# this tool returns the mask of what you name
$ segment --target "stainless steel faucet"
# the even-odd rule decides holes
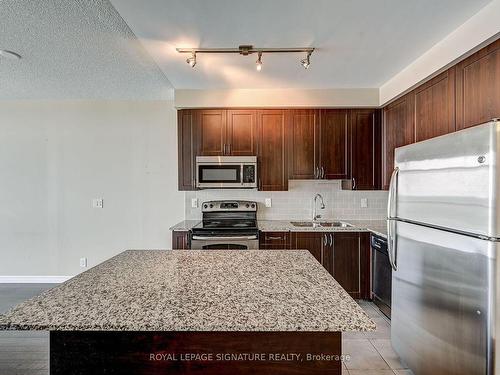
[[[317,204],[317,200],[319,197],[321,206],[320,207],[321,209],[325,209],[326,205],[325,207],[324,201],[322,195],[318,193],[318,194],[315,195],[313,202],[313,219],[312,217],[313,222],[315,222],[322,217],[320,216],[322,215],[318,215],[316,211]]]

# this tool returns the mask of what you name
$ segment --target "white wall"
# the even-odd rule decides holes
[[[236,89],[204,90],[176,89],[174,93],[175,97],[175,104],[176,108],[196,108],[219,107],[344,107],[375,107],[379,105],[379,88],[361,88],[345,89],[339,88],[337,89]]]
[[[83,270],[79,265],[79,257],[87,257],[90,267],[126,249],[171,248],[169,227],[184,218],[184,194],[177,191],[177,153],[176,114],[172,101],[70,101],[34,102],[2,101],[0,105],[0,275],[73,275]],[[98,197],[104,198],[104,209],[91,209],[91,200]]]

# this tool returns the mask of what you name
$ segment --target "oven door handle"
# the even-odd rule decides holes
[[[244,236],[224,237],[219,237],[199,236],[192,236],[193,241],[194,240],[202,240],[215,241],[228,240],[232,241],[241,240],[256,240],[258,236],[254,235],[251,235],[253,236]]]

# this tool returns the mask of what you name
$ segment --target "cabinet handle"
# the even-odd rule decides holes
[[[265,238],[267,239],[265,240],[282,240],[283,238],[284,237],[274,236],[270,236]]]
[[[328,240],[326,232],[324,235],[324,239],[323,237],[324,241],[324,245],[327,246],[328,246]]]
[[[226,155],[226,144],[223,144],[223,155]]]
[[[356,188],[356,181],[354,177],[352,177],[352,189],[355,190]]]
[[[315,179],[319,179],[320,177],[320,170],[319,166],[315,168]]]
[[[334,245],[333,244],[333,234],[330,234],[330,246]]]
[[[324,168],[322,165],[321,170],[321,177],[323,180],[324,176]]]

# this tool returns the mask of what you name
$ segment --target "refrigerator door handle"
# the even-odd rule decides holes
[[[388,219],[395,218],[397,215],[397,183],[399,171],[399,167],[396,167],[393,171],[391,177],[389,187],[388,198],[387,215]]]
[[[388,237],[387,246],[389,261],[391,266],[394,271],[397,271],[397,265],[396,260],[397,254],[396,243],[396,235],[393,234],[393,226],[397,225],[395,220],[388,219],[387,221]]]
[[[391,178],[389,187],[389,191],[387,213],[388,221],[387,219],[388,243],[388,254],[390,263],[393,270],[397,272],[397,266],[396,259],[397,255],[396,242],[396,236],[393,232],[393,228],[396,224],[396,220],[392,220],[397,216],[397,185],[398,179],[399,169],[397,166],[393,171]]]

